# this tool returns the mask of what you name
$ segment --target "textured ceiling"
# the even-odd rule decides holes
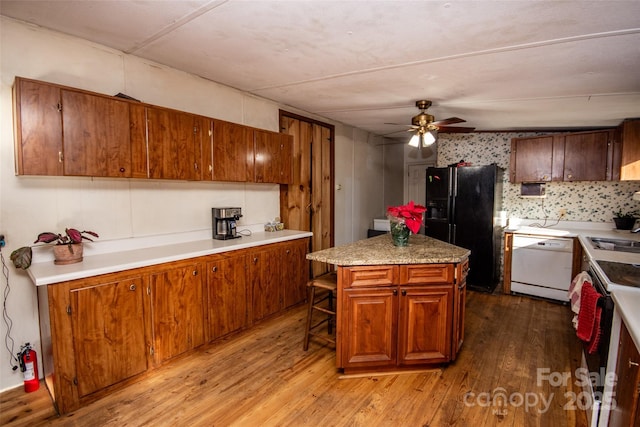
[[[478,130],[568,129],[615,126],[624,118],[640,116],[640,1],[269,1],[169,1],[0,1],[0,14],[79,37],[188,72],[263,97],[378,134],[406,137],[403,131],[417,112],[414,101],[425,98],[434,101],[429,111],[438,121],[456,115]]]

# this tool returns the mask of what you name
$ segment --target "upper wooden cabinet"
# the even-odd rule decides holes
[[[16,157],[16,170],[19,175],[36,175],[59,176],[63,175],[62,160],[62,128],[60,91],[59,87],[25,79],[16,78],[14,89],[14,110]]]
[[[510,181],[515,182],[585,181],[601,181],[615,179],[614,168],[614,130],[609,130],[572,133],[512,139],[511,150]]]
[[[254,181],[261,183],[280,183],[285,184],[292,183],[292,165],[293,137],[289,135],[278,133],[258,130],[254,130],[254,166],[255,170]]]
[[[129,111],[129,103],[113,97],[109,97],[71,90],[58,86],[25,79],[17,78],[14,88],[17,172],[22,175],[131,177],[131,157]]]
[[[279,183],[288,184],[292,179],[293,137],[286,135],[120,98],[38,81],[17,77],[14,88],[16,170],[18,175],[122,177],[160,179]]]
[[[63,154],[64,174],[78,176],[131,177],[131,155],[129,113],[129,103],[112,97],[106,97],[68,90],[61,90],[62,105],[63,141]]]
[[[211,126],[210,119],[183,112],[156,107],[147,107],[147,118],[149,178],[162,179],[201,180],[201,155],[202,145],[210,143],[210,132]]]
[[[562,179],[564,181],[598,181],[611,180],[611,170],[613,154],[613,131],[600,131],[593,132],[570,134],[564,135],[564,165]]]
[[[542,137],[522,138],[513,138],[511,145],[511,155],[510,178],[512,182],[544,182],[551,181],[552,173],[553,145],[553,136],[546,136]]]
[[[625,180],[640,180],[640,119],[629,119],[624,121],[617,130],[614,148],[614,158],[613,163],[614,179]]]
[[[253,150],[253,134],[250,128],[237,124],[219,120],[213,120],[213,134],[212,143],[203,149],[203,163],[207,166],[203,174],[207,179],[218,181],[252,182],[254,169]]]

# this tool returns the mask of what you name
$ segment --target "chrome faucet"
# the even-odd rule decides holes
[[[632,230],[631,229],[631,233],[636,233],[640,232],[640,227],[638,227]]]

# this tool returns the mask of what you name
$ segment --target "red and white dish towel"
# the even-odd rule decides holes
[[[584,271],[575,276],[568,291],[568,296],[570,300],[571,308],[574,314],[572,322],[575,329],[578,329],[578,314],[580,311],[581,300],[581,296],[582,288],[584,283],[592,284],[592,279],[588,272]]]
[[[581,296],[580,311],[578,315],[578,321],[577,336],[587,344],[587,350],[588,354],[592,354],[597,350],[601,334],[600,323],[602,309],[598,304],[598,300],[602,297],[594,288],[591,284],[585,282],[582,287]]]

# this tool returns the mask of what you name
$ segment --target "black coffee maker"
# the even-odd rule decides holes
[[[214,239],[223,240],[238,238],[242,236],[236,234],[236,222],[242,216],[241,212],[241,208],[235,207],[228,207],[224,208],[212,208],[212,214],[213,236]]]

